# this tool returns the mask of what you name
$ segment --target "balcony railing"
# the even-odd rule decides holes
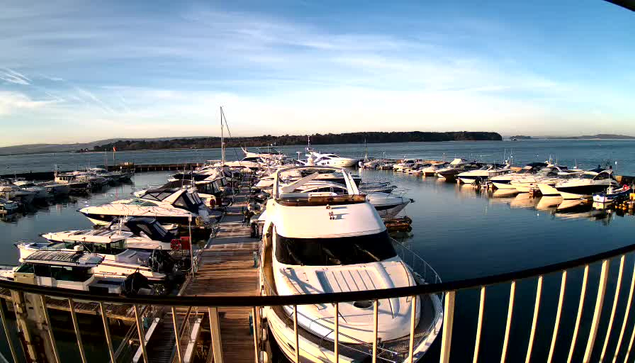
[[[510,336],[515,324],[514,307],[520,297],[516,293],[518,283],[525,279],[525,283],[536,282],[532,309],[523,312],[531,321],[527,341],[521,346],[514,344],[515,356],[521,349],[526,362],[532,361],[536,339],[549,341],[546,362],[553,362],[556,348],[568,350],[567,361],[580,361],[574,352],[583,348],[582,361],[587,362],[593,358],[602,361],[630,361],[635,334],[631,309],[635,284],[635,263],[632,268],[626,265],[627,258],[635,249],[634,244],[585,257],[525,270],[463,280],[423,284],[411,287],[366,291],[290,296],[170,296],[148,297],[99,296],[74,290],[56,289],[14,282],[0,281],[0,288],[10,289],[14,294],[27,294],[32,300],[63,299],[67,301],[81,361],[86,361],[76,314],[73,308],[75,302],[94,302],[99,304],[108,349],[110,361],[117,361],[117,352],[114,348],[104,307],[107,304],[123,304],[134,308],[136,337],[139,342],[144,342],[146,331],[142,323],[142,312],[162,309],[172,314],[173,329],[177,340],[182,340],[189,314],[208,312],[213,336],[220,336],[217,309],[221,307],[249,307],[255,318],[262,307],[281,306],[294,306],[291,325],[297,325],[297,306],[307,304],[334,304],[337,312],[338,303],[367,300],[372,301],[375,320],[379,301],[385,299],[442,293],[444,306],[442,334],[437,338],[440,362],[449,362],[453,352],[470,355],[475,363],[483,353],[482,336],[485,325],[493,322],[485,319],[485,300],[488,290],[495,285],[508,284],[509,292],[504,319],[504,333],[500,342],[495,342],[497,349],[501,349],[500,362],[508,360],[510,349]],[[472,341],[452,340],[457,292],[476,288],[480,292],[475,334]],[[559,293],[552,327],[548,329],[549,334],[537,336],[537,326],[543,303],[543,285],[546,275],[556,274],[560,281]],[[567,299],[577,313],[572,331],[560,331],[568,279],[576,268],[581,268],[583,272],[579,297],[575,300]],[[31,352],[12,341],[7,324],[10,312],[1,303],[0,316],[14,361],[29,360]],[[595,280],[589,272],[593,264],[599,264],[600,271],[593,304],[585,303],[587,292]],[[60,356],[52,329],[48,329],[51,351],[47,356],[53,361],[60,362]],[[387,361],[381,358],[382,344],[376,340],[370,349],[372,362]],[[222,347],[212,339],[212,351],[218,362],[222,360]],[[612,260],[619,266],[616,278],[609,279],[609,267]],[[261,343],[259,329],[254,330],[254,350],[259,353]],[[634,270],[627,287],[623,285],[624,269]],[[177,308],[188,315],[181,325],[176,321]],[[175,360],[182,363],[184,354],[178,344]],[[44,309],[43,319],[46,326],[51,327],[48,309]],[[148,353],[141,343],[141,354],[144,361],[148,362]],[[299,354],[303,349],[296,338],[295,351]],[[333,348],[336,352],[344,346],[336,341]],[[410,337],[415,336],[415,324],[411,323]],[[610,284],[613,298],[605,299]],[[584,310],[591,319],[582,319]],[[258,328],[262,322],[256,319],[254,326]],[[14,308],[16,315],[26,313]],[[417,359],[411,354],[405,361]],[[581,328],[586,322],[589,330]],[[619,293],[628,289],[628,295]],[[469,298],[460,303],[469,303]],[[411,348],[413,343],[412,337],[409,342]]]

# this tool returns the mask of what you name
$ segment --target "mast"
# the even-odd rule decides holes
[[[225,163],[225,149],[224,136],[224,132],[223,119],[224,115],[222,106],[220,106],[220,113],[221,133],[221,162],[223,166]]]

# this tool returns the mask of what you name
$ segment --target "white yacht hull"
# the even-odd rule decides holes
[[[560,197],[561,195],[559,191],[552,185],[544,183],[539,183],[538,186],[542,195],[542,196],[553,197]]]

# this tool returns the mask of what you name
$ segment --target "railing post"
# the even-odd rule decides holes
[[[478,312],[477,328],[475,336],[475,344],[473,356],[473,363],[477,363],[480,346],[480,340],[482,328],[482,324],[484,312],[484,308],[486,293],[486,287],[482,286],[480,290],[479,313]]]
[[[451,346],[453,323],[454,316],[455,298],[456,291],[449,291],[445,292],[444,315],[441,348],[440,359],[440,363],[447,363],[449,362]]]
[[[576,320],[573,333],[572,340],[567,360],[567,363],[571,363],[573,356],[576,342],[580,324],[584,305],[584,300],[586,293],[586,288],[588,279],[589,265],[585,265],[581,290],[578,308]]]
[[[510,293],[506,323],[506,327],[504,337],[503,346],[501,356],[501,363],[505,363],[507,351],[509,341],[509,337],[511,329],[511,324],[513,315],[513,311],[515,296],[516,281],[515,280],[511,282],[510,289]]]
[[[334,313],[335,313],[334,330],[334,347],[335,363],[339,363],[339,302],[335,302]]]
[[[177,357],[179,363],[182,363],[183,359],[182,353],[181,350],[181,342],[180,337],[177,320],[177,315],[176,310],[174,306],[171,307],[171,308],[173,327],[175,338],[175,343],[176,347]]]
[[[543,276],[541,275],[538,279],[537,285],[535,302],[534,311],[531,330],[530,335],[525,362],[526,363],[530,363],[531,356],[536,329],[537,321],[538,320],[542,289],[543,281]]]
[[[146,348],[145,335],[143,330],[143,326],[141,320],[141,318],[138,311],[138,307],[135,303],[135,305],[133,305],[134,309],[136,325],[140,343],[140,345],[142,352],[144,363],[148,363]]]
[[[259,322],[258,307],[254,306],[252,309],[253,328],[253,332],[255,355],[255,363],[259,363],[259,333],[260,331]]]
[[[600,363],[604,360],[610,337],[614,320],[620,293],[624,267],[625,259],[625,255],[621,255],[619,268],[612,308],[608,325],[607,330],[605,334],[605,338],[600,357]]]
[[[377,361],[377,356],[378,334],[378,312],[379,300],[374,300],[373,313],[373,321],[374,327],[373,342],[372,363],[376,363]]]
[[[551,363],[555,349],[555,346],[559,329],[559,326],[561,318],[562,308],[566,286],[567,275],[567,271],[565,269],[562,274],[559,296],[556,315],[555,319],[553,332],[547,363]]]
[[[215,307],[208,307],[208,312],[210,324],[210,330],[212,342],[212,350],[214,361],[216,363],[223,363],[223,356],[221,335],[220,322],[219,323],[218,309]]]
[[[583,360],[585,363],[590,361],[598,329],[602,310],[608,277],[609,264],[610,260],[607,259],[602,261],[602,266],[595,306],[593,318],[585,352]]]
[[[635,289],[635,262],[633,268],[633,272],[631,278],[631,282],[626,306],[623,320],[617,344],[615,350],[614,356],[612,362],[612,363],[616,363],[619,352],[621,346],[625,331],[629,316],[632,301],[633,297],[633,293]]]
[[[0,301],[0,318],[2,322],[3,328],[9,347],[12,358],[15,363],[19,362],[17,354],[11,338],[10,331],[8,326],[8,322],[6,318],[6,308],[4,304],[4,301]]]
[[[412,296],[411,309],[410,331],[409,342],[409,363],[414,363],[414,342],[415,332],[417,320],[416,321],[417,305],[417,296]]]
[[[53,355],[55,362],[59,363],[60,361],[59,353],[57,347],[53,333],[53,329],[51,325],[50,318],[48,313],[48,309],[46,303],[44,295],[39,295],[40,302],[42,310],[42,313],[50,341],[50,345]]]
[[[82,363],[86,363],[87,362],[83,345],[81,337],[81,333],[79,327],[75,311],[73,299],[69,298],[68,301],[69,305],[69,309],[73,325],[77,340],[78,348],[80,356]]]
[[[298,322],[298,320],[297,305],[293,305],[293,321],[294,327],[295,349],[295,363],[299,363],[300,361],[299,339]]]
[[[99,301],[100,312],[102,319],[108,349],[110,357],[112,363],[116,363],[116,359],[115,354],[113,348],[111,335],[110,333],[108,319],[105,313],[103,303]]]

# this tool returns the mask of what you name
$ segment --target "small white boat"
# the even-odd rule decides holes
[[[626,199],[631,192],[631,188],[625,184],[623,187],[619,188],[612,186],[608,187],[606,191],[598,193],[593,195],[593,202],[598,203],[610,203],[614,202],[618,200]]]

